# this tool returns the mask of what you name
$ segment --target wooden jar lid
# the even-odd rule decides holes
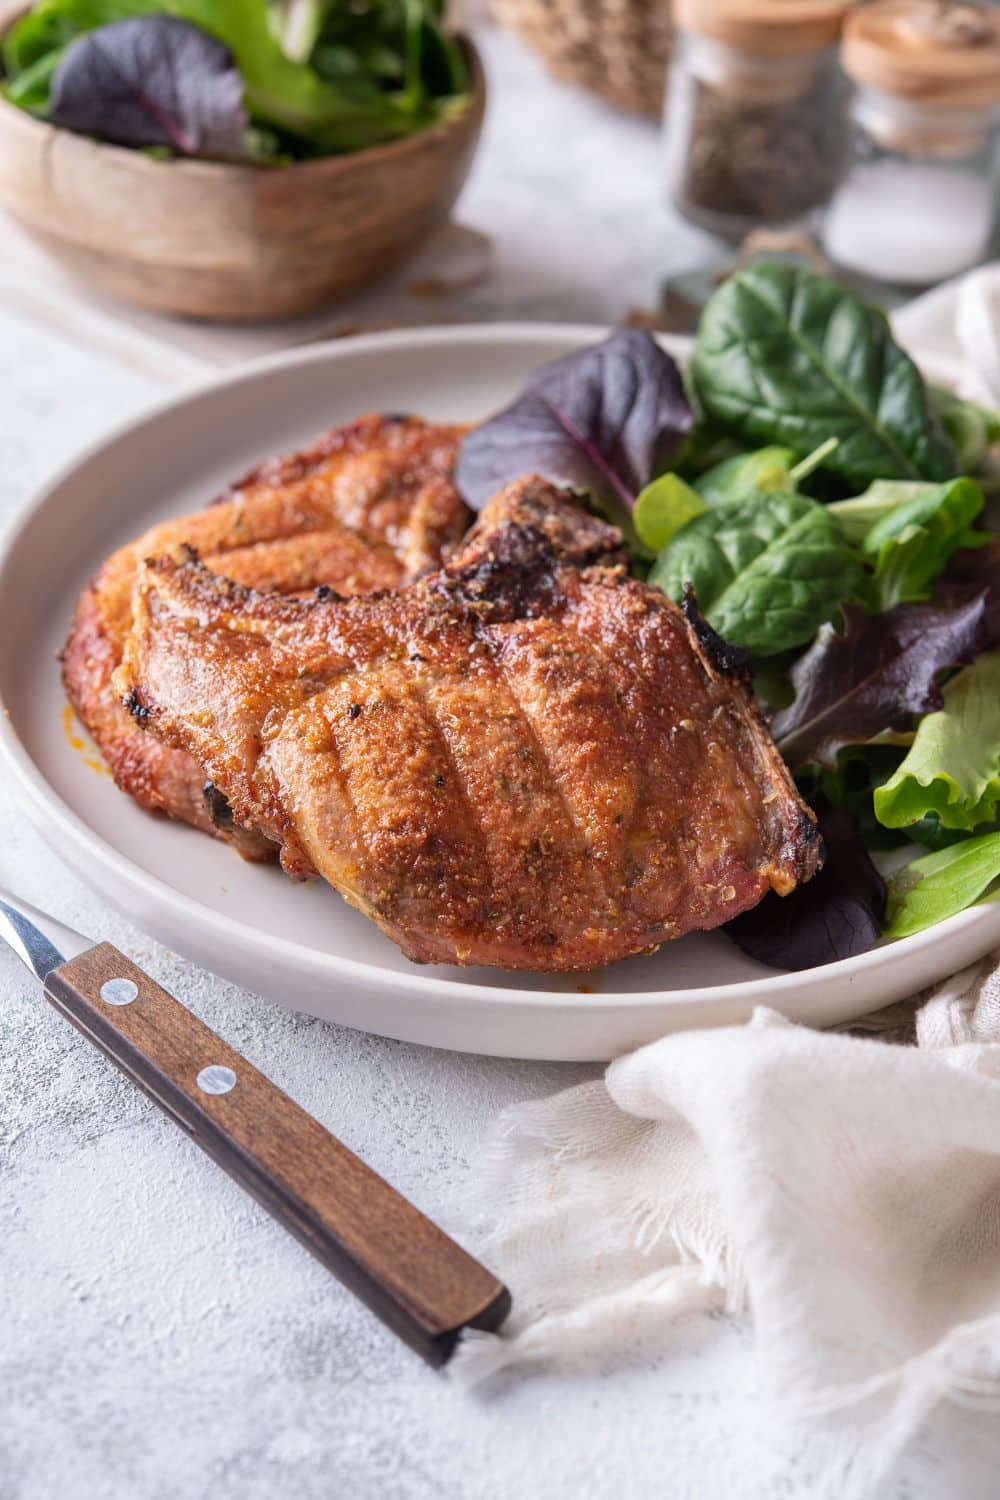
[[[939,106],[951,105],[965,109],[1000,104],[1000,9],[969,4],[946,5],[936,0],[879,0],[854,9],[846,21],[842,47],[843,68],[855,81],[894,95]]]
[[[707,37],[757,57],[774,58],[802,56],[833,45],[839,37],[849,0],[674,0],[672,11],[675,28]]]

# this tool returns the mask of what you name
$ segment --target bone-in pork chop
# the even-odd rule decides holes
[[[232,824],[224,798],[193,758],[146,735],[123,707],[110,682],[131,625],[132,591],[140,562],[183,543],[196,549],[205,566],[261,591],[294,592],[325,586],[344,596],[395,587],[440,564],[464,531],[470,517],[450,477],[462,428],[434,426],[415,418],[370,416],[324,435],[310,450],[267,462],[246,476],[206,511],[162,524],[111,556],[81,596],[63,655],[64,684],[75,709],[100,748],[118,784],[146,809],[161,811],[232,840],[250,857],[266,857],[274,849],[259,835]]]
[[[755,709],[735,656],[702,622],[625,573],[617,531],[586,515],[540,479],[516,483],[489,504],[460,551],[444,568],[395,593],[330,601],[260,596],[181,556],[149,562],[136,590],[135,625],[116,682],[153,734],[194,756],[226,796],[236,818],[279,844],[289,872],[318,871],[416,960],[551,970],[599,967],[694,929],[715,927],[757,903],[770,888],[785,894],[816,870],[822,852],[814,824]]]

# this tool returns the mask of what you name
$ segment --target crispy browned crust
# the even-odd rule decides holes
[[[462,428],[435,426],[414,418],[371,415],[325,435],[308,450],[263,464],[232,486],[206,511],[162,524],[111,556],[81,596],[63,654],[63,676],[68,696],[105,757],[118,785],[147,810],[163,812],[236,843],[248,858],[270,858],[275,847],[255,832],[233,823],[223,792],[209,784],[196,759],[143,733],[141,716],[129,715],[111,684],[131,623],[131,597],[140,561],[184,543],[197,551],[206,567],[261,591],[290,593],[324,587],[343,596],[394,587],[441,563],[468,524],[468,513],[450,477]]]
[[[821,849],[815,825],[754,707],[740,665],[660,592],[630,579],[620,561],[620,536],[539,480],[526,480],[493,501],[450,564],[403,590],[342,601],[302,600],[255,594],[178,555],[148,563],[137,586],[134,629],[116,682],[164,743],[193,753],[228,799],[236,818],[281,845],[285,867],[297,874],[315,868],[416,960],[555,970],[591,968],[635,954],[692,929],[715,927],[755,904],[769,888],[786,892],[817,869]]]

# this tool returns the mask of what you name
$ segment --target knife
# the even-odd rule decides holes
[[[181,1127],[395,1333],[434,1367],[447,1363],[464,1327],[495,1331],[507,1316],[512,1300],[505,1286],[245,1059],[110,943],[97,944],[0,889],[0,935],[42,984],[47,999]]]

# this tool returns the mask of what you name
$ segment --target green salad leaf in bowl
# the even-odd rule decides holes
[[[112,143],[174,155],[272,164],[364,149],[404,138],[443,119],[466,100],[467,76],[461,48],[444,28],[439,0],[287,0],[283,5],[262,0],[39,0],[3,38],[3,93],[7,100],[42,120]]]

